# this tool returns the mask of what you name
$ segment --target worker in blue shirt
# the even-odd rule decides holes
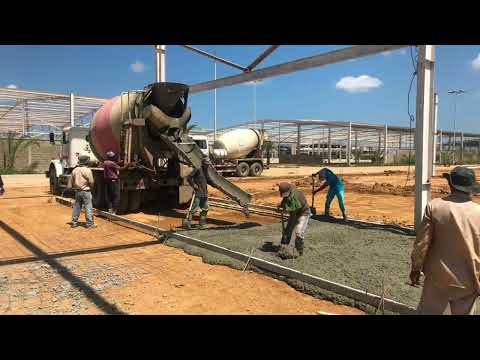
[[[315,174],[311,174],[314,176],[318,175],[319,179],[325,181],[318,189],[314,191],[315,194],[323,189],[328,186],[329,188],[326,199],[325,206],[325,215],[330,217],[330,207],[333,200],[336,195],[339,205],[343,215],[343,219],[346,221],[348,220],[346,211],[344,203],[344,185],[340,178],[328,168],[323,168]]]

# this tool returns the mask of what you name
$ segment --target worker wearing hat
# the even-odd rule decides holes
[[[323,189],[328,186],[329,188],[326,199],[325,206],[325,215],[330,217],[330,207],[334,197],[337,197],[338,201],[344,220],[347,221],[348,219],[347,214],[344,203],[344,185],[340,178],[331,170],[327,168],[323,168],[311,176],[318,175],[319,179],[325,181],[319,188],[314,191],[315,194]]]
[[[425,275],[421,299],[417,310],[419,314],[442,315],[449,304],[452,314],[475,314],[475,301],[480,294],[480,206],[472,201],[472,195],[480,193],[480,184],[477,183],[474,171],[465,167],[455,167],[450,174],[443,174],[449,183],[451,194],[447,197],[435,199],[428,203],[421,225],[418,231],[411,256],[412,264],[410,275],[411,285],[418,285],[421,273]]]
[[[108,151],[106,154],[108,159],[103,162],[104,174],[105,194],[108,212],[116,214],[119,208],[120,198],[120,188],[119,171],[128,168],[130,164],[126,164],[123,166],[121,166],[121,162],[116,162],[116,154],[112,151]]]
[[[74,169],[69,180],[68,187],[75,190],[75,202],[72,215],[71,227],[74,228],[78,226],[78,221],[82,206],[85,208],[86,227],[90,229],[97,227],[94,223],[93,214],[92,196],[91,191],[93,189],[94,183],[93,175],[91,170],[88,166],[90,160],[89,156],[81,155],[78,159],[78,164]]]
[[[295,231],[295,247],[299,255],[303,255],[304,245],[304,238],[309,219],[311,215],[309,206],[308,205],[304,194],[292,185],[289,183],[283,182],[279,184],[279,192],[282,199],[280,206],[284,212],[288,212],[290,216],[282,237],[279,253],[280,257],[284,253],[287,246],[290,243],[293,231]]]
[[[203,229],[207,228],[207,216],[209,208],[208,203],[208,185],[216,186],[209,180],[208,171],[211,163],[208,157],[204,155],[200,168],[194,168],[187,178],[190,185],[194,190],[194,198],[192,199],[193,203],[189,212],[183,222],[183,227],[187,229],[191,229],[191,222],[198,208],[201,208],[199,224],[199,228]]]

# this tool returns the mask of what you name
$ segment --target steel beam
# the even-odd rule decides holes
[[[279,46],[280,45],[272,45],[266,50],[246,68],[249,71],[251,71],[260,63],[267,57],[276,50]]]
[[[314,68],[358,58],[378,54],[387,51],[395,50],[406,47],[408,45],[359,45],[351,47],[293,61],[249,72],[220,79],[192,85],[190,87],[190,94],[197,93],[214,89],[253,81],[291,73]]]
[[[181,46],[197,53],[201,55],[205,56],[214,60],[243,71],[248,71],[248,68],[245,67],[232,62],[224,59],[215,55],[211,54],[207,52],[196,48],[189,45],[181,45]]]
[[[435,46],[431,45],[420,45],[419,52],[417,70],[417,88],[416,111],[415,149],[415,229],[418,230],[423,218],[424,212],[427,204],[431,198],[431,183],[428,175],[429,161],[432,158],[429,155],[429,138],[431,134],[430,128],[434,111],[434,78],[435,56]]]

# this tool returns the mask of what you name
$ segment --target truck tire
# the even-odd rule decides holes
[[[261,175],[263,171],[263,167],[261,163],[257,162],[254,162],[250,167],[250,176],[255,177],[257,177]]]
[[[244,177],[248,176],[250,169],[249,165],[246,162],[242,162],[237,165],[236,175],[240,177]]]
[[[60,191],[57,177],[56,170],[54,166],[51,166],[49,170],[49,175],[50,193],[53,195],[59,195],[60,193]]]
[[[129,191],[129,193],[128,198],[129,196],[128,211],[131,213],[138,212],[141,207],[142,203],[142,191],[140,190],[132,190],[134,191]]]
[[[128,212],[129,208],[130,192],[126,190],[121,190],[120,192],[120,196],[119,207],[117,211],[117,214],[120,215],[125,214]]]
[[[93,207],[100,210],[105,210],[106,205],[105,192],[105,186],[104,182],[103,173],[101,173],[93,172],[94,180],[95,185],[94,186],[92,190],[92,199]]]

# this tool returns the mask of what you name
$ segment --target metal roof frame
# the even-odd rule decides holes
[[[68,94],[5,88],[0,88],[0,133],[15,132],[21,135],[32,135],[45,133],[49,131],[58,132],[67,126],[80,126],[84,124],[85,118],[91,115],[103,105],[108,99],[98,97],[80,96]],[[47,131],[42,131],[46,128],[50,129]]]

